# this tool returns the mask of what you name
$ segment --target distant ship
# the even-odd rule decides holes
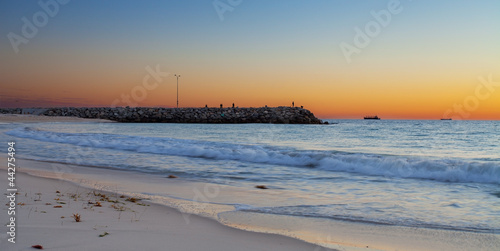
[[[374,120],[380,120],[380,118],[376,115],[374,116],[365,116],[364,119],[367,120],[367,119]]]
[[[452,118],[441,118],[441,120],[452,120]]]

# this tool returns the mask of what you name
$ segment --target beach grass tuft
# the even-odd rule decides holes
[[[81,215],[79,214],[73,214],[72,217],[75,221],[76,222],[81,222]]]

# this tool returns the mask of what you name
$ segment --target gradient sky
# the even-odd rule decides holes
[[[385,119],[438,119],[445,116],[461,119],[500,119],[500,1],[453,1],[400,1],[401,13],[391,15],[390,23],[381,29],[358,54],[353,54],[349,64],[339,46],[343,42],[353,45],[356,26],[363,30],[368,23],[376,20],[370,12],[387,10],[389,1],[331,0],[308,1],[288,0],[243,0],[220,18],[211,0],[131,1],[73,0],[59,8],[26,44],[20,44],[16,54],[8,37],[11,32],[22,36],[23,18],[43,17],[43,8],[35,1],[6,0],[0,2],[0,56],[0,107],[97,106],[128,105],[174,107],[176,103],[176,74],[181,74],[179,93],[180,106],[189,107],[229,105],[234,102],[239,107],[256,106],[302,105],[322,118],[356,118],[376,114]],[[164,74],[156,86],[152,76],[146,90],[142,80],[148,75],[148,67],[158,67]],[[488,79],[490,73],[496,86],[483,87],[479,78]],[[228,6],[237,1],[219,0]]]

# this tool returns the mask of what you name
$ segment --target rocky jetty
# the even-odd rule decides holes
[[[271,107],[249,108],[180,108],[120,107],[113,108],[103,107],[81,108],[69,107],[62,108],[36,108],[24,109],[19,108],[5,109],[0,109],[0,113],[19,114],[32,114],[50,116],[67,116],[85,118],[107,119],[119,122],[160,123],[263,123],[286,124],[323,124],[321,120],[315,117],[313,113],[306,109],[295,107]]]

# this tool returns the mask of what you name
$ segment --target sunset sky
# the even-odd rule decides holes
[[[9,1],[0,1],[1,60],[0,65],[0,107],[103,106],[151,106],[176,107],[176,79],[173,74],[179,74],[179,102],[181,107],[219,106],[234,103],[239,107],[258,106],[302,105],[322,118],[357,118],[376,114],[385,119],[438,119],[445,116],[464,119],[500,119],[500,1],[458,1],[388,0],[378,1],[232,0],[109,1],[41,0],[49,8],[39,5],[37,1]],[[368,37],[347,60],[341,43],[356,47],[355,38]],[[158,69],[160,74],[150,74]]]

